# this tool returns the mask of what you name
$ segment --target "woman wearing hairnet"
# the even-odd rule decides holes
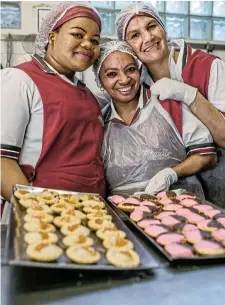
[[[182,121],[181,106],[181,102],[189,107],[193,114],[204,123],[211,133],[216,144],[221,148],[219,151],[219,161],[217,165],[214,169],[204,172],[201,177],[208,200],[212,200],[220,205],[225,205],[225,176],[224,172],[225,164],[225,144],[225,78],[225,63],[211,54],[208,54],[200,50],[195,50],[186,44],[184,40],[177,40],[168,43],[165,28],[155,8],[151,4],[139,3],[123,9],[117,17],[116,26],[118,38],[127,41],[143,64],[142,75],[144,81],[146,85],[151,86],[151,93],[157,96],[166,104],[170,104],[170,112],[173,112],[177,119]]]
[[[164,190],[182,188],[193,192],[204,200],[204,194],[201,185],[195,175],[199,171],[216,162],[216,154],[211,135],[206,127],[193,115],[185,104],[182,107],[183,127],[170,110],[170,105],[159,102],[156,96],[150,97],[150,92],[147,86],[140,86],[140,75],[138,59],[128,44],[122,41],[111,41],[100,46],[100,56],[93,67],[96,78],[97,85],[106,90],[111,97],[111,103],[103,109],[103,116],[105,124],[105,133],[102,151],[107,180],[111,194],[143,192],[154,194]]]
[[[31,183],[35,186],[75,191],[99,193],[105,197],[105,185],[104,170],[101,155],[101,148],[104,130],[100,114],[100,108],[95,98],[85,85],[78,80],[74,74],[78,71],[83,71],[89,68],[99,56],[99,46],[101,27],[101,20],[96,10],[85,4],[72,2],[64,2],[53,7],[43,22],[36,39],[36,53],[32,56],[32,60],[9,69],[2,70],[2,79],[3,83],[2,90],[2,144],[1,148],[2,164],[2,194],[5,199],[9,201],[13,186],[17,183],[27,185]]]

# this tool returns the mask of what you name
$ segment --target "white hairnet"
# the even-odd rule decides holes
[[[135,60],[139,68],[140,68],[141,64],[136,55],[130,46],[124,41],[113,40],[100,45],[100,55],[98,59],[93,66],[93,71],[95,75],[95,80],[97,84],[98,87],[101,87],[101,81],[100,83],[99,73],[102,65],[105,59],[112,53],[116,51],[124,52],[130,54]]]
[[[61,2],[53,7],[43,20],[41,26],[41,27],[36,37],[35,44],[35,51],[39,56],[44,57],[44,56],[46,52],[46,47],[48,43],[49,34],[51,33],[54,27],[59,20],[64,16],[67,11],[73,7],[80,6],[88,7],[92,9],[99,17],[100,18],[99,14],[96,9],[90,6],[88,2],[74,2],[64,1],[66,2]]]
[[[125,40],[126,33],[127,27],[129,23],[134,16],[139,14],[142,13],[146,14],[154,18],[162,27],[166,35],[166,30],[164,25],[157,11],[154,6],[149,3],[134,3],[136,4],[132,4],[125,8],[121,10],[116,20],[116,29],[117,35],[119,40]]]

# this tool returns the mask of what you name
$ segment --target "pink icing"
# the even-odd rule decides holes
[[[225,229],[221,229],[223,228],[220,229],[213,232],[212,233],[213,238],[214,238],[219,241],[225,241]]]
[[[141,228],[145,228],[151,225],[156,224],[160,224],[160,221],[159,220],[151,219],[149,220],[143,220],[137,223]]]
[[[192,207],[198,203],[194,200],[192,199],[185,199],[181,201],[180,204],[186,207]]]
[[[204,250],[208,251],[213,250],[221,249],[221,246],[215,242],[206,240],[202,240],[200,241],[197,243],[196,243],[195,247],[198,248],[199,248],[204,251]]]
[[[143,201],[142,203],[141,201],[141,206],[149,206],[156,207],[156,204],[150,201]]]
[[[195,213],[192,213],[188,214],[185,216],[189,222],[194,223],[199,223],[201,221],[205,220],[205,218]]]
[[[147,229],[146,227],[144,231],[149,235],[153,237],[156,237],[161,234],[164,233],[168,232],[169,231],[165,228],[159,225],[151,225],[147,227]]]
[[[163,210],[168,211],[175,211],[181,208],[182,208],[182,206],[178,204],[167,204],[169,205],[165,205],[163,208]]]
[[[184,241],[184,236],[182,234],[176,233],[167,233],[160,235],[157,239],[156,241],[160,244],[163,245],[167,245],[173,243],[179,243],[183,241]]]
[[[135,198],[130,197],[126,199],[125,200],[123,203],[128,203],[136,205],[140,205],[141,202]]]
[[[195,225],[191,224],[185,224],[185,225],[182,230],[182,231],[184,234],[188,232],[198,230],[198,229]]]
[[[171,216],[165,216],[167,217],[163,217],[161,220],[161,223],[165,225],[172,226],[177,224],[181,222],[180,221],[176,219]]]
[[[185,208],[181,208],[177,210],[176,209],[176,214],[180,216],[184,216],[188,214],[192,213],[189,209]]]
[[[165,250],[173,257],[190,257],[194,256],[191,250],[183,245],[175,243],[171,243],[171,244],[165,246]]]
[[[212,218],[217,214],[221,213],[221,211],[219,210],[214,209],[212,210],[211,210],[204,212],[205,215],[211,218]]]
[[[198,204],[192,207],[196,209],[200,212],[205,212],[211,210],[213,210],[213,207],[209,205],[203,204]]]
[[[115,204],[119,204],[125,201],[125,198],[121,196],[117,195],[114,195],[110,198]]]

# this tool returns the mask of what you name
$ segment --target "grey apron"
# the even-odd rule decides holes
[[[221,207],[225,208],[225,150],[220,148],[219,150],[218,148],[218,161],[217,165],[213,168],[201,173],[199,176],[199,178],[202,183],[205,194],[207,200]]]
[[[185,160],[186,156],[186,150],[180,135],[172,119],[168,113],[160,104],[157,99],[152,97],[150,102],[146,105],[144,110],[135,122],[130,126],[109,121],[106,125],[102,152],[106,176],[110,194],[126,194],[130,195],[136,192],[140,192],[144,191],[150,179],[161,170],[168,167],[173,167]],[[196,176],[189,177],[180,179],[177,183],[171,186],[171,188],[183,188],[196,194],[204,200],[204,193],[200,183]]]

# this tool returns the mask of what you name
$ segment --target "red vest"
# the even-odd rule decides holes
[[[100,108],[93,94],[86,88],[84,84],[80,86],[75,86],[62,79],[52,71],[45,72],[50,69],[43,66],[43,62],[39,59],[32,59],[32,61],[20,65],[16,67],[22,70],[29,75],[37,87],[43,102],[43,113],[44,119],[43,134],[43,138],[41,154],[37,163],[35,169],[29,165],[20,165],[22,169],[29,181],[32,181],[34,186],[82,192],[99,193],[105,197],[105,186],[104,169],[101,156],[101,147],[104,133],[104,129],[100,122]]]
[[[182,76],[184,83],[199,89],[197,90],[208,100],[208,88],[211,66],[213,61],[216,57],[214,55],[206,53],[200,50],[196,50],[192,55],[192,47],[184,45],[187,49],[187,53],[184,51],[184,56]],[[171,116],[177,128],[182,136],[182,104],[178,101],[168,99],[160,102],[162,106]],[[185,56],[185,52],[187,55],[187,61]]]

